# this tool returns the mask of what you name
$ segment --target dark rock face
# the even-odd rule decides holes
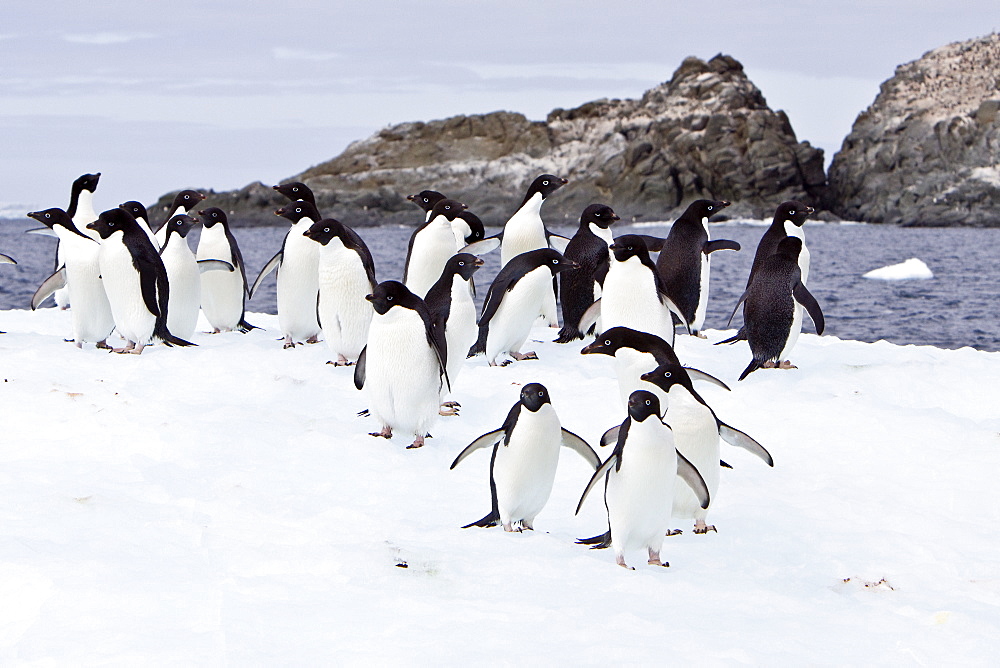
[[[1000,35],[994,34],[985,37],[952,44],[931,51],[915,61],[898,67],[893,77],[884,83],[874,103],[860,115],[831,165],[828,207],[843,218],[870,222],[915,225],[1000,226]]]
[[[727,212],[733,217],[769,218],[780,201],[793,198],[819,206],[826,190],[822,151],[797,140],[785,113],[771,109],[735,59],[721,54],[708,61],[686,58],[671,80],[646,92],[640,100],[597,100],[569,110],[555,109],[544,122],[532,122],[519,113],[504,112],[394,125],[349,146],[341,155],[291,178],[310,185],[324,214],[354,225],[422,222],[419,210],[404,198],[425,189],[438,190],[467,204],[488,225],[502,225],[520,203],[527,185],[539,174],[552,173],[570,180],[542,210],[547,221],[577,223],[584,208],[595,201],[611,205],[625,220],[671,220],[697,198],[727,199],[734,204]],[[210,203],[235,212],[238,219],[270,220],[271,209],[282,201],[255,184],[235,193],[211,193]]]

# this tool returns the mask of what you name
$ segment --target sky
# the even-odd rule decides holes
[[[34,2],[7,0],[0,35],[0,214],[68,204],[71,181],[84,172],[103,173],[95,204],[99,211],[131,198],[150,204],[162,194],[184,188],[227,190],[258,181],[274,184],[339,154],[349,143],[395,123],[509,109],[541,121],[552,108],[570,108],[601,97],[633,98],[667,80],[687,55],[707,59],[721,52],[738,59],[773,109],[785,109],[799,138],[824,149],[829,162],[859,112],[869,105],[894,68],[946,43],[985,35],[1000,28],[995,2],[985,0],[946,3],[897,0],[825,3],[821,9],[794,2],[738,1],[692,3],[459,0],[249,3],[243,2]]]

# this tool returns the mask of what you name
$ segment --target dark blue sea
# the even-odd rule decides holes
[[[909,228],[851,224],[808,224],[805,231],[812,260],[808,287],[820,303],[826,318],[826,334],[868,342],[883,340],[899,344],[924,344],[944,348],[970,347],[988,351],[1000,351],[1000,270],[996,261],[1000,246],[1000,229]],[[24,233],[38,224],[28,219],[0,221],[0,252],[14,257],[18,265],[0,265],[0,309],[27,309],[36,287],[52,272],[55,239]],[[713,254],[710,301],[706,329],[722,329],[743,289],[758,239],[766,228],[760,224],[732,222],[712,225],[712,237],[737,240],[744,249],[739,252],[720,251]],[[374,255],[378,280],[400,279],[411,228],[394,226],[358,229]],[[287,227],[235,228],[234,232],[247,262],[250,281],[280,247]],[[902,262],[917,257],[933,271],[933,279],[888,281],[861,278],[870,270]],[[273,274],[249,304],[248,311],[274,313],[276,306]],[[480,300],[499,267],[499,251],[484,256],[486,263],[477,275]],[[620,226],[617,235],[629,232],[665,236],[670,227],[645,225],[640,227]],[[554,229],[570,237],[574,229]],[[813,331],[807,318],[805,331]]]

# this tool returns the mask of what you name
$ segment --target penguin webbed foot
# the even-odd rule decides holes
[[[624,559],[624,554],[620,554],[616,556],[616,564],[628,570],[635,570],[635,568],[627,565]]]
[[[527,353],[511,352],[510,354],[513,359],[504,361],[500,366],[506,366],[510,364],[514,361],[537,360],[538,358],[537,354],[533,351]]]
[[[448,406],[443,403],[439,409],[439,415],[445,417],[455,417],[460,415],[457,408],[452,406]]]
[[[706,534],[710,532],[714,532],[718,533],[716,527],[713,525],[708,525],[702,520],[697,520],[695,525],[694,532],[696,534]]]
[[[680,535],[684,532],[683,531],[679,529],[671,529],[666,532],[665,536],[673,536]]]
[[[296,347],[297,344],[289,338],[285,337],[287,338],[281,339],[278,340],[284,340],[283,349],[287,349]]]
[[[460,403],[456,401],[451,400],[442,403],[442,406],[451,407],[456,407],[454,408],[462,407]]]
[[[415,449],[420,448],[424,446],[424,442],[425,436],[418,436],[410,445],[406,446],[406,449]]]
[[[369,435],[375,437],[380,437],[388,439],[392,439],[392,431],[391,427],[385,427],[379,432],[369,432]]]
[[[669,567],[669,562],[662,562],[659,555],[659,552],[648,548],[648,559],[647,564],[656,566]]]
[[[798,367],[793,364],[788,360],[783,360],[775,365],[776,368],[788,370],[789,369],[797,369]]]
[[[360,411],[355,414],[359,417],[369,417],[370,415],[370,410],[366,408]]]

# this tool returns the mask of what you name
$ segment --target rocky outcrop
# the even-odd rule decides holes
[[[435,189],[466,203],[489,225],[501,225],[519,204],[525,188],[536,175],[547,172],[568,178],[570,183],[553,196],[545,211],[546,220],[576,222],[588,203],[609,203],[624,219],[663,220],[675,218],[691,200],[701,197],[733,201],[730,216],[770,217],[776,205],[787,198],[819,205],[826,191],[822,151],[798,140],[785,113],[771,110],[738,61],[722,54],[707,61],[687,58],[669,81],[648,91],[638,100],[598,100],[570,110],[555,109],[545,121],[530,121],[519,113],[504,112],[394,125],[348,147],[341,155],[289,179],[304,181],[315,191],[323,213],[355,225],[420,221],[419,211],[405,197],[424,189]],[[260,212],[281,202],[256,184],[236,193],[212,194],[211,203],[236,211],[242,220],[252,215],[266,221],[271,214]]]
[[[859,116],[831,165],[828,207],[843,218],[872,222],[912,225],[949,225],[1000,226],[1000,39],[1000,35],[993,35],[944,46],[896,69],[894,76],[883,84],[873,104]]]

